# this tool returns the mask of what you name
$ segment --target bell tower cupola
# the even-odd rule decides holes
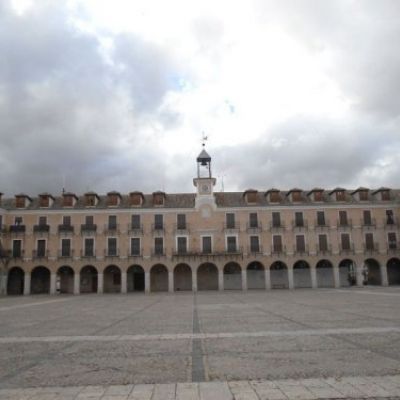
[[[201,152],[197,158],[197,177],[193,181],[195,187],[197,187],[197,192],[198,196],[213,196],[213,188],[216,182],[216,179],[212,177],[211,164],[211,158],[205,149],[203,143],[203,148]]]

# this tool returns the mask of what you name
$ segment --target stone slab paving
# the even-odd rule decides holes
[[[367,376],[338,379],[333,378],[292,380],[268,380],[186,383],[121,385],[101,386],[48,387],[38,388],[10,389],[0,389],[0,400],[293,400],[346,399],[400,399],[400,375],[391,376],[367,377]]]

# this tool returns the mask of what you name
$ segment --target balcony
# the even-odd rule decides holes
[[[369,243],[368,246],[365,242],[363,246],[363,247],[365,255],[366,254],[372,254],[379,253],[379,244],[375,242],[373,243]]]
[[[15,250],[13,251],[8,251],[8,255],[13,259],[23,259],[24,257],[25,251],[23,250],[15,251]]]
[[[104,227],[104,233],[107,234],[119,234],[119,224],[105,224]]]
[[[74,255],[74,250],[72,249],[68,250],[70,251],[62,250],[58,250],[58,256],[57,254],[58,259],[72,259]]]
[[[303,232],[307,230],[308,230],[308,222],[306,221],[301,221],[303,222],[292,220],[292,230],[296,232]]]
[[[375,218],[373,218],[369,221],[365,221],[363,218],[360,222],[360,224],[364,230],[371,230],[376,228],[376,222]]]
[[[325,221],[323,224],[319,223],[319,221],[318,220],[314,220],[314,227],[315,231],[323,232],[324,231],[328,231],[329,229],[329,223],[328,225]]]
[[[132,235],[139,236],[143,235],[143,226],[142,224],[136,225],[137,224],[132,225],[131,223],[129,224],[128,225],[128,233]]]
[[[387,218],[385,219],[383,224],[386,230],[387,229],[396,229],[397,227],[397,219],[394,217],[390,218]]]
[[[140,248],[138,252],[134,252],[132,251],[128,252],[127,256],[129,260],[130,257],[131,258],[142,258],[143,256],[143,248]]]
[[[33,232],[36,234],[49,234],[50,230],[50,225],[46,224],[40,224],[38,225],[34,225],[33,228]]]
[[[351,255],[355,253],[354,250],[354,244],[352,243],[351,242],[349,246],[346,246],[340,245],[339,250],[340,255]]]
[[[294,254],[297,256],[308,256],[309,254],[308,246],[303,246],[305,247],[299,247],[294,249]]]
[[[280,246],[274,245],[271,251],[271,255],[279,257],[280,256],[285,256],[287,254],[286,251],[286,246]]]
[[[95,224],[81,224],[81,233],[84,234],[92,234],[97,232],[97,225]]]
[[[330,255],[332,254],[332,250],[330,245],[329,245],[325,247],[323,246],[317,246],[317,255],[321,256]]]
[[[262,255],[263,253],[263,249],[261,245],[257,246],[248,246],[247,251],[248,254],[253,256]]]
[[[36,260],[37,259],[45,259],[47,260],[49,256],[49,250],[33,250],[32,254],[32,258]]]
[[[165,229],[163,224],[152,224],[151,229],[152,229],[152,233],[158,235],[163,235],[165,233]]]
[[[151,256],[154,258],[165,258],[166,256],[166,251],[163,247],[163,249],[156,248],[152,248],[151,252]]]
[[[113,258],[119,258],[119,249],[105,249],[104,252],[104,257],[108,259]]]
[[[81,250],[80,255],[81,258],[84,259],[96,259],[96,254],[94,250]]]
[[[7,227],[7,226],[2,225],[1,227],[0,225],[0,235],[3,234],[7,234],[9,230]]]
[[[26,226],[24,225],[10,225],[10,233],[15,234],[25,234],[26,230]]]
[[[67,225],[61,224],[59,225],[58,226],[58,233],[61,234],[73,234],[74,232],[74,226],[70,225]]]
[[[349,220],[343,221],[337,220],[337,229],[344,230],[351,230],[353,226],[352,224],[352,220],[351,219],[347,219]]]
[[[285,230],[285,225],[282,223],[275,223],[271,222],[270,225],[270,231],[273,232],[281,232]]]
[[[246,227],[247,233],[251,233],[249,234],[256,233],[261,233],[262,231],[262,225],[260,221],[256,221],[256,224],[255,222],[249,223],[251,222],[248,222]]]
[[[189,232],[189,227],[187,223],[183,224],[174,224],[174,230],[175,234],[188,234]]]
[[[223,260],[232,259],[243,259],[243,253],[241,248],[236,248],[236,252],[230,251],[224,251],[220,252],[214,251],[188,251],[185,253],[174,250],[172,252],[172,258],[175,259],[190,261],[190,260],[202,262],[210,261],[214,261],[220,259],[225,259]]]
[[[400,243],[394,242],[389,242],[387,246],[387,254],[394,255],[395,255],[399,254],[400,248]]]
[[[239,223],[235,222],[233,223],[224,223],[223,230],[228,233],[231,232],[238,232],[240,230],[240,226]]]

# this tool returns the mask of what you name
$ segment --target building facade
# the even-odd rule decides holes
[[[372,190],[362,187],[351,191],[340,188],[329,190],[317,188],[307,191],[296,188],[286,191],[275,189],[260,191],[250,189],[243,192],[214,192],[215,180],[211,172],[211,158],[204,149],[197,159],[197,176],[193,181],[197,193],[168,194],[161,192],[146,194],[137,191],[124,195],[114,191],[102,196],[89,192],[80,197],[67,191],[56,197],[44,192],[35,199],[21,193],[10,199],[0,199],[0,259],[4,280],[4,291],[9,295],[44,293],[80,293],[227,290],[336,287],[372,285],[400,285],[399,207],[400,191],[387,188]]]

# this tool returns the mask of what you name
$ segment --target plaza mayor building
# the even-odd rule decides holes
[[[296,188],[286,191],[273,188],[260,190],[250,189],[240,192],[214,192],[216,180],[212,175],[210,155],[203,148],[197,159],[197,175],[193,180],[195,192],[171,194],[158,191],[151,194],[133,191],[126,195],[112,190],[104,196],[91,192],[80,195],[66,191],[58,196],[43,192],[34,198],[21,193],[12,198],[0,198],[0,267],[6,275],[6,294],[13,295],[48,293],[110,293],[177,291],[321,288],[373,285],[400,285],[399,212],[400,191],[388,188],[370,189],[362,187],[352,190],[315,188],[307,190]]]

